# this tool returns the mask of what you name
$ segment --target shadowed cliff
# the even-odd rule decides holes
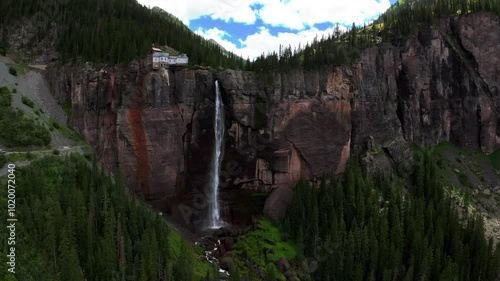
[[[208,182],[208,172],[213,141],[214,80],[218,79],[221,83],[226,110],[226,152],[222,167],[222,182],[225,187],[238,186],[267,189],[281,186],[292,186],[302,175],[316,180],[323,172],[342,173],[352,149],[365,147],[367,139],[383,146],[388,165],[395,165],[404,160],[409,144],[431,145],[446,141],[462,146],[478,148],[489,154],[500,146],[499,82],[500,74],[500,26],[498,16],[486,12],[443,19],[438,27],[422,26],[417,35],[392,41],[364,51],[351,67],[327,67],[317,70],[296,70],[268,75],[232,70],[215,73],[203,70],[171,69],[168,75],[152,71],[149,58],[131,63],[126,70],[107,68],[102,71],[88,67],[54,67],[48,70],[47,78],[57,99],[64,103],[70,103],[72,109],[71,124],[99,151],[106,166],[114,172],[119,167],[124,167],[130,189],[146,195],[174,194],[204,187]]]

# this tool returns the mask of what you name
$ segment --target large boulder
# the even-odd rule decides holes
[[[293,192],[290,188],[285,187],[281,187],[274,190],[268,198],[265,203],[263,214],[274,222],[280,222],[285,216],[288,205],[292,202]]]

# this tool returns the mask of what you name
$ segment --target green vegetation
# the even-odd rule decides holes
[[[86,146],[87,144],[83,137],[78,133],[70,128],[61,126],[54,118],[50,118],[47,123],[51,131],[57,130],[59,132],[65,137],[79,144],[79,145]]]
[[[40,154],[36,153],[36,154],[28,152],[19,152],[17,153],[10,153],[7,155],[5,155],[6,157],[7,162],[12,163],[16,162],[32,160],[32,159],[37,157]]]
[[[457,174],[458,176],[459,182],[460,182],[462,186],[470,188],[471,187],[472,187],[468,177],[466,173],[460,170],[459,170]]]
[[[24,223],[16,225],[16,275],[8,274],[5,254],[0,257],[1,280],[175,280],[200,280],[206,276],[214,276],[211,267],[197,258],[190,246],[154,212],[128,194],[123,177],[119,177],[115,184],[103,171],[98,169],[96,163],[90,164],[83,156],[74,154],[66,157],[49,156],[35,161],[28,167],[16,169],[16,196],[23,199],[16,201],[16,218]],[[0,193],[0,219],[7,220],[7,192],[5,187]],[[8,232],[2,231],[0,235],[0,239],[6,241]],[[4,243],[1,247],[3,253],[7,252],[8,244]]]
[[[492,153],[488,155],[480,150],[473,151],[473,150],[466,148],[459,148],[449,143],[445,142],[436,146],[435,150],[438,154],[442,156],[448,151],[452,152],[454,155],[458,155],[455,160],[460,163],[467,166],[479,179],[483,176],[483,171],[478,162],[483,161],[490,164],[495,169],[500,170],[500,149],[498,149]],[[462,163],[467,159],[467,163]]]
[[[4,108],[12,106],[11,105],[12,101],[12,97],[11,93],[8,89],[7,87],[0,87],[0,107]]]
[[[49,124],[56,129],[60,129],[61,128],[59,124],[54,118],[50,118],[49,120]]]
[[[167,45],[180,52],[188,54],[190,64],[210,66],[214,68],[225,67],[235,68],[243,66],[244,60],[236,55],[223,51],[219,46],[208,41],[193,32],[178,19],[172,15],[158,8],[149,9],[141,5],[134,0],[119,0],[115,1],[101,0],[83,0],[61,1],[50,3],[44,0],[28,0],[20,1],[8,0],[0,2],[0,17],[6,25],[15,24],[20,18],[33,16],[40,11],[52,11],[49,18],[45,15],[33,18],[34,21],[41,20],[38,24],[39,28],[37,35],[29,44],[35,44],[52,32],[49,21],[55,22],[58,26],[58,49],[62,54],[64,60],[74,60],[89,61],[99,63],[127,63],[134,59],[143,58],[149,53],[152,45]]]
[[[67,138],[82,146],[87,146],[88,144],[85,140],[80,134],[73,130],[69,128],[65,127],[61,127],[58,129],[61,134]]]
[[[281,231],[269,221],[265,219],[261,219],[258,224],[258,229],[253,231],[248,234],[238,238],[238,240],[230,254],[239,257],[245,256],[245,259],[258,266],[258,268],[264,269],[268,265],[274,267],[274,263],[283,257],[287,258],[288,260],[292,260],[296,257],[295,245],[289,240],[284,242]],[[245,265],[244,261],[240,259],[235,259],[234,263],[238,267],[237,271],[241,274],[247,273],[249,269]],[[285,280],[283,275],[276,269],[276,273],[280,279]]]
[[[500,243],[495,246],[492,239],[486,240],[482,218],[470,213],[459,213],[454,201],[446,193],[440,182],[435,159],[433,153],[425,152],[423,162],[416,166],[410,182],[398,178],[387,174],[369,178],[363,176],[357,160],[350,161],[342,180],[331,178],[328,184],[324,178],[319,189],[311,188],[305,179],[297,184],[289,211],[283,224],[284,228],[296,241],[297,257],[298,261],[318,261],[318,267],[313,270],[303,267],[303,280],[497,280],[500,276]]]
[[[384,153],[384,151],[382,145],[378,144],[376,144],[372,147],[374,148],[369,152],[373,155],[380,155]]]
[[[12,66],[9,66],[9,73],[14,76],[17,76],[18,74],[17,69]]]
[[[495,188],[496,184],[500,178],[500,170],[495,171],[494,161],[495,153],[488,155],[478,149],[472,149],[467,147],[461,148],[447,142],[444,142],[434,147],[430,147],[425,148],[417,146],[413,146],[413,151],[420,153],[432,153],[436,161],[438,178],[442,185],[445,194],[453,199],[460,207],[468,210],[471,214],[484,215],[484,211],[489,210],[486,204],[490,198],[489,194],[484,194],[485,191],[490,191]],[[500,197],[493,195],[493,199],[500,200]]]
[[[0,170],[4,165],[5,167],[5,164],[9,163],[8,159],[7,159],[6,155],[0,155]]]
[[[0,55],[5,56],[7,55],[8,49],[6,42],[1,37],[0,40]]]
[[[33,119],[26,117],[21,110],[14,110],[11,106],[11,99],[12,97],[7,87],[0,87],[0,131],[3,132],[0,136],[0,142],[8,147],[25,146],[35,145],[38,146],[45,146],[49,144],[51,140],[50,133],[43,125],[38,123]]]
[[[490,162],[495,169],[500,169],[500,149],[497,149],[496,151],[489,155],[489,158]]]
[[[64,111],[65,112],[68,119],[71,119],[72,115],[72,106],[70,102],[65,102],[64,104],[63,102],[61,106]]]
[[[315,69],[331,65],[349,65],[365,49],[401,36],[405,36],[415,32],[420,25],[436,24],[443,17],[460,14],[468,14],[480,11],[487,11],[500,14],[500,1],[492,0],[424,0],[422,1],[399,1],[370,25],[359,26],[354,23],[350,29],[343,33],[337,25],[332,34],[314,40],[304,46],[293,49],[289,46],[280,46],[279,51],[267,54],[263,54],[252,63],[250,69],[260,72],[271,73],[278,71],[285,71],[298,68]]]
[[[20,61],[13,64],[7,64],[9,68],[9,73],[14,76],[23,75],[24,75],[30,71],[33,70],[35,70],[35,68],[25,65],[19,60],[15,60],[18,61]]]
[[[29,98],[25,96],[22,96],[21,101],[22,99],[22,103],[31,108],[34,108],[34,102]]]
[[[178,19],[160,8],[149,9],[132,0],[107,1],[103,0],[74,0],[67,2],[56,2],[54,7],[50,6],[52,13],[50,18],[42,17],[41,20],[47,19],[56,22],[60,27],[58,37],[58,48],[66,61],[88,61],[100,64],[111,63],[127,63],[134,59],[145,57],[153,45],[166,45],[180,52],[188,54],[190,64],[209,69],[236,68],[272,73],[297,68],[313,69],[331,65],[348,65],[365,49],[401,36],[407,35],[415,31],[420,24],[435,24],[440,19],[447,16],[485,11],[500,13],[500,2],[493,0],[453,0],[399,1],[371,24],[361,26],[354,23],[348,31],[343,32],[338,25],[330,35],[315,39],[303,46],[293,49],[289,46],[281,46],[278,52],[263,54],[254,61],[246,60],[222,49],[219,45],[206,40],[193,32]],[[38,0],[28,0],[20,1],[8,0],[0,3],[0,16],[6,25],[13,24],[20,18],[34,16],[37,11],[48,9],[46,1]],[[49,23],[41,21],[38,35],[29,44],[35,44],[51,32]],[[0,45],[0,51],[5,49],[6,43]]]

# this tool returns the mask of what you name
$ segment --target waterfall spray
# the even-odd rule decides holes
[[[220,228],[223,222],[220,217],[219,194],[219,181],[221,161],[223,157],[224,139],[224,110],[218,81],[215,82],[216,94],[214,125],[215,139],[215,146],[212,159],[211,176],[212,181],[211,184],[211,193],[209,213],[209,228]]]

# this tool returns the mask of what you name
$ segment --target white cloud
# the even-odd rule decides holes
[[[240,48],[235,44],[226,38],[227,33],[216,28],[208,29],[209,30],[198,29],[196,33],[203,36],[208,39],[213,39],[219,43],[223,47],[227,50],[239,55],[245,58],[249,57],[252,59],[257,57],[264,53],[278,50],[280,45],[286,46],[291,45],[293,49],[299,46],[299,44],[304,47],[307,42],[312,42],[317,35],[319,41],[324,34],[326,36],[334,31],[334,27],[321,31],[315,28],[308,30],[301,31],[296,33],[288,32],[279,33],[276,35],[271,34],[267,28],[261,28],[259,32],[248,36],[244,39],[239,39],[239,43],[244,47]]]
[[[249,24],[255,23],[256,17],[256,13],[249,7],[255,0],[138,0],[138,2],[146,6],[151,7],[157,6],[174,15],[188,25],[190,20],[196,19],[202,16],[209,16],[213,19],[220,19],[228,22],[231,18],[235,22]]]
[[[217,39],[225,37],[231,37],[231,36],[228,32],[218,29],[220,28],[215,27],[207,30],[204,30],[200,28],[194,32],[196,33],[203,36],[208,39]]]
[[[209,16],[213,19],[220,19],[226,21],[232,20],[239,23],[251,24],[255,23],[258,15],[265,24],[276,26],[282,26],[294,29],[301,30],[306,26],[313,26],[314,24],[327,22],[349,24],[353,22],[361,24],[368,19],[372,18],[384,12],[390,5],[389,0],[291,0],[284,1],[274,0],[162,0],[137,0],[142,4],[151,7],[156,6],[160,7],[181,19],[184,23],[189,24],[189,21],[204,16]],[[259,4],[263,6],[260,10],[256,11],[249,7],[253,4]]]
[[[232,42],[226,39],[227,37],[231,37],[232,36],[225,31],[224,31],[217,28],[212,28],[207,30],[200,28],[194,32],[204,37],[207,39],[213,39],[225,49],[228,51],[232,52],[246,58],[246,50],[242,49],[240,49]]]
[[[350,24],[354,22],[358,24],[362,24],[366,21],[377,16],[387,10],[390,6],[389,0],[380,0],[380,3],[376,0],[350,0],[346,1],[332,0],[291,0],[287,1],[267,0],[257,0],[264,6],[260,11],[260,17],[264,22],[275,26],[280,25],[291,28],[302,30],[306,25],[311,26],[315,24],[327,22],[335,23]]]
[[[311,42],[317,34],[319,40],[323,34],[332,33],[334,23],[350,25],[354,22],[361,25],[382,13],[390,7],[390,0],[259,0],[137,0],[142,4],[150,7],[158,6],[178,17],[189,26],[189,21],[205,16],[226,21],[232,20],[237,23],[254,24],[257,18],[261,19],[267,27],[261,27],[257,33],[238,39],[242,47],[235,45],[236,34],[230,34],[216,27],[206,27],[200,28],[195,32],[209,39],[213,39],[227,50],[244,57],[254,58],[270,51],[277,50],[280,45],[296,47],[301,43],[303,47],[307,42]],[[296,31],[279,33],[275,35],[271,34],[269,30],[273,26],[282,26]],[[321,31],[313,26],[320,23],[331,23],[332,27],[326,30]],[[253,4],[260,4],[261,8],[256,11],[249,7]],[[227,40],[231,35],[233,40]]]

